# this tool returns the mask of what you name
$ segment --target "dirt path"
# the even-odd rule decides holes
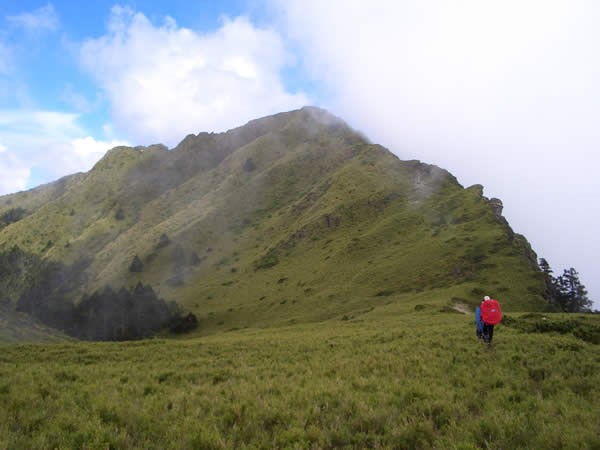
[[[451,307],[455,310],[467,315],[472,314],[468,306],[462,303],[456,303]]]

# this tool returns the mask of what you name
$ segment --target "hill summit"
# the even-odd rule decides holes
[[[104,289],[133,291],[143,286],[187,311],[197,314],[202,334],[237,328],[280,325],[342,317],[384,304],[418,296],[468,304],[477,303],[483,294],[495,295],[507,310],[535,310],[544,308],[544,280],[537,266],[536,256],[523,236],[514,233],[502,214],[502,202],[485,198],[480,184],[466,189],[446,170],[416,161],[403,161],[380,145],[373,144],[338,118],[319,108],[307,107],[259,119],[223,133],[202,133],[185,137],[174,150],[158,144],[147,147],[118,147],[111,150],[88,172],[75,174],[32,190],[0,197],[0,301],[4,309],[20,309],[47,323],[61,323],[63,302],[76,306]],[[58,322],[47,319],[52,314]]]

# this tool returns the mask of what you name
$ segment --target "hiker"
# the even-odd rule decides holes
[[[483,335],[483,323],[481,319],[480,309],[479,305],[475,310],[475,312],[476,334],[477,338],[482,339]]]
[[[479,308],[481,320],[483,322],[482,337],[483,341],[491,345],[494,330],[494,326],[500,322],[502,318],[502,315],[498,301],[493,299],[486,295]]]

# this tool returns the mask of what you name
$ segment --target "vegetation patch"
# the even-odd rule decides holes
[[[87,340],[129,340],[150,336],[180,316],[179,307],[174,303],[169,303],[158,297],[152,288],[139,283],[132,291],[122,288],[116,291],[108,287],[85,296],[76,304],[61,296],[62,292],[58,289],[51,293],[50,299],[39,292],[44,286],[37,286],[23,294],[17,305],[18,311],[27,312],[41,321],[59,329],[71,336]]]
[[[0,229],[1,229],[9,225],[17,222],[21,220],[27,216],[27,210],[20,207],[15,207],[17,208],[12,208],[5,212],[0,215]]]
[[[395,293],[391,290],[381,290],[376,293],[376,296],[381,297],[385,297],[393,295]]]
[[[297,325],[274,329],[232,329],[227,333],[184,341],[158,339],[116,343],[74,343],[43,345],[0,345],[0,448],[466,448],[595,448],[599,447],[597,404],[594,388],[599,382],[600,365],[596,346],[573,339],[569,334],[525,332],[510,326],[497,326],[492,348],[482,344],[475,336],[472,317],[462,315],[451,318],[432,309],[426,315],[396,304],[374,309],[363,321],[336,319],[322,323]],[[560,315],[547,315],[549,319],[560,319]]]
[[[258,270],[263,269],[267,269],[273,267],[279,263],[278,252],[276,248],[272,248],[262,257],[256,262],[255,267]]]
[[[594,344],[600,344],[600,316],[590,314],[586,316],[567,317],[563,316],[558,317],[533,313],[535,314],[526,314],[519,317],[505,316],[503,319],[503,324],[529,333],[551,333],[570,334],[581,340]]]

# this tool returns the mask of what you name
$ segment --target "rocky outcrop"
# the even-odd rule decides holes
[[[503,205],[502,201],[500,199],[496,198],[492,198],[488,200],[488,203],[494,212],[494,213],[498,218],[502,217]]]

